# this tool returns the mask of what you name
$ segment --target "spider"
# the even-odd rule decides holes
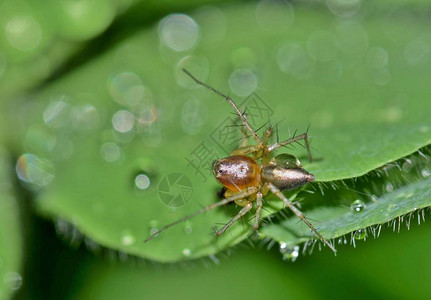
[[[227,100],[233,108],[240,119],[244,128],[246,138],[242,144],[227,157],[214,161],[212,167],[213,173],[217,181],[224,186],[224,199],[201,209],[161,228],[145,240],[145,243],[167,229],[175,225],[220,206],[233,202],[241,207],[240,211],[227,223],[220,229],[215,231],[216,235],[220,236],[233,224],[249,212],[256,206],[254,217],[253,229],[257,230],[263,205],[263,198],[270,192],[277,196],[288,208],[316,234],[319,239],[335,253],[335,249],[316,229],[296,206],[281,191],[300,187],[315,180],[314,175],[304,170],[298,159],[292,155],[283,153],[271,158],[271,152],[289,144],[303,140],[307,151],[309,161],[312,161],[307,132],[280,142],[269,144],[272,133],[272,128],[267,128],[260,137],[249,123],[245,114],[239,110],[233,99],[194,77],[188,70],[182,69],[195,82]],[[248,145],[247,132],[256,141],[255,145]]]

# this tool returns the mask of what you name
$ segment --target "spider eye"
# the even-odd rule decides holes
[[[299,160],[294,156],[290,154],[278,154],[274,159],[274,163],[279,166],[289,169],[293,169],[302,168],[302,166]]]

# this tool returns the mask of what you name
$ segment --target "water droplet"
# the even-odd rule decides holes
[[[22,285],[22,281],[23,281],[22,277],[19,273],[15,272],[8,272],[4,274],[4,282],[6,286],[13,290],[18,290]]]
[[[311,77],[314,71],[314,67],[315,63],[313,59],[309,56],[306,50],[301,46],[297,44],[293,43],[289,43],[280,47],[277,53],[277,61],[279,66],[282,71],[289,74],[298,79],[307,79]]]
[[[358,199],[358,200],[353,201],[350,207],[351,211],[354,212],[363,212],[361,211],[365,210],[366,206],[364,202]]]
[[[298,258],[299,254],[300,247],[297,245],[290,245],[284,242],[283,242],[281,243],[280,244],[280,252],[283,256],[283,260],[287,260],[293,262]]]
[[[209,73],[209,63],[207,59],[203,56],[188,55],[183,58],[178,62],[176,70],[176,75],[175,73],[177,83],[182,86],[188,88],[196,88],[200,86],[194,82],[189,76],[182,71],[183,68],[188,70],[194,76],[200,80],[204,82],[207,80]]]
[[[339,48],[341,52],[347,55],[355,57],[359,57],[366,53],[368,46],[368,35],[366,31],[362,27],[360,24],[353,22],[342,22],[336,26],[336,31],[337,43]]]
[[[159,24],[158,31],[159,36],[161,43],[165,45],[171,49],[178,52],[189,50],[197,44],[199,36],[199,28],[197,23],[190,17],[184,14],[171,14],[161,20]]]
[[[69,116],[70,106],[68,103],[70,99],[66,95],[62,95],[52,98],[50,104],[46,108],[43,113],[43,118],[46,125],[50,127],[56,128],[64,126],[69,122]]]
[[[199,133],[206,121],[208,114],[207,110],[207,106],[200,100],[196,98],[192,97],[193,98],[184,103],[181,116],[181,122],[182,128],[184,132],[190,135],[195,135]]]
[[[393,107],[389,107],[384,111],[382,120],[383,119],[384,119],[389,122],[394,122],[398,121],[402,118],[403,114],[403,110],[400,107],[396,106],[391,106]]]
[[[430,57],[430,52],[431,54],[430,48],[424,41],[420,40],[414,40],[409,43],[405,46],[404,53],[404,57],[408,64],[415,66],[424,65],[429,61]]]
[[[135,178],[135,184],[137,188],[143,190],[147,189],[150,185],[150,178],[145,174],[138,174]]]
[[[350,17],[356,14],[358,11],[361,5],[361,0],[326,0],[327,5],[329,10],[335,15],[341,17]]]
[[[100,121],[99,114],[97,110],[93,105],[89,104],[79,105],[74,107],[71,112],[71,117],[73,124],[77,129],[86,130],[96,129],[99,125]]]
[[[130,112],[126,110],[120,110],[114,114],[112,118],[112,122],[114,129],[121,133],[126,133],[132,130],[134,126],[134,115]]]
[[[110,142],[103,144],[101,148],[101,153],[104,160],[108,162],[112,162],[116,161],[120,158],[121,154],[121,150],[119,146],[117,144]]]
[[[376,69],[381,69],[385,67],[388,63],[388,54],[386,50],[384,48],[380,47],[373,47],[368,50],[367,57],[367,63],[368,67]]]
[[[421,175],[426,178],[427,176],[428,178],[431,174],[430,170],[426,169],[422,169],[421,171]]]
[[[391,183],[387,183],[385,187],[386,191],[388,192],[392,192],[394,191],[394,187]]]
[[[130,230],[124,230],[121,235],[121,244],[125,246],[130,246],[134,244],[135,244],[136,240],[135,236],[132,234]]]
[[[403,172],[407,172],[406,173],[413,171],[412,170],[415,166],[414,158],[408,159],[410,158],[406,158],[404,163],[402,164],[402,168]]]
[[[32,50],[39,46],[42,38],[42,30],[39,22],[29,15],[15,15],[8,20],[6,24],[6,30],[5,28],[6,37],[11,46],[19,50],[23,51],[27,51]]]
[[[357,240],[361,240],[366,238],[367,237],[367,233],[365,229],[358,229],[360,230],[356,230],[354,234],[354,238]]]
[[[139,76],[134,73],[130,72],[124,72],[112,75],[109,77],[107,82],[108,88],[113,99],[118,103],[127,106],[133,106],[139,103],[143,100],[145,93],[145,89]]]
[[[326,62],[332,60],[337,54],[338,49],[335,37],[333,34],[327,31],[315,31],[309,38],[307,42],[307,49],[311,57],[312,57],[317,61],[322,62]]]
[[[191,255],[191,250],[188,248],[184,248],[182,252],[182,254],[186,257],[190,257]]]
[[[184,229],[186,234],[191,234],[193,231],[192,225],[191,221],[187,220],[185,223],[185,229]]]
[[[294,9],[292,5],[287,1],[265,0],[261,0],[256,7],[256,19],[258,24],[264,29],[271,33],[277,33],[285,31],[291,26],[294,21]]]
[[[139,131],[144,130],[147,128],[157,120],[157,113],[155,108],[153,104],[144,108],[138,113],[137,126],[137,130]]]
[[[227,26],[227,20],[225,14],[219,9],[213,6],[204,6],[197,9],[194,15],[197,22],[200,26],[202,34],[202,42],[207,43],[213,43],[222,40],[225,35]]]
[[[51,148],[51,158],[55,161],[64,161],[68,159],[73,155],[74,149],[72,141],[65,137],[61,135],[60,134],[57,138],[55,145]]]
[[[19,157],[16,166],[16,172],[18,177],[24,184],[28,188],[32,190],[40,188],[49,185],[53,181],[54,177],[54,167],[51,161],[44,159],[40,158],[33,154],[25,153]]]
[[[229,79],[229,85],[232,92],[240,96],[247,96],[254,92],[257,87],[258,80],[255,74],[251,70],[247,69],[238,69],[232,73]]]
[[[48,128],[42,124],[37,124],[30,127],[27,131],[25,135],[24,141],[24,145],[25,151],[32,153],[37,153],[43,155],[47,155],[53,148],[57,142],[56,136],[53,134],[52,130]]]
[[[391,80],[391,72],[386,68],[382,68],[384,69],[378,69],[374,70],[373,75],[374,82],[378,85],[383,86],[383,85],[387,85]]]

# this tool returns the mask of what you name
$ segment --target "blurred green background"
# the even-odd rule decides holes
[[[302,148],[292,149],[320,182],[329,182],[361,176],[415,152],[431,143],[431,91],[426,80],[431,76],[430,3],[421,0],[401,1],[328,0],[324,1],[231,1],[47,0],[1,0],[0,9],[0,299],[176,299],[265,298],[324,299],[328,298],[427,299],[431,293],[430,224],[414,213],[409,231],[404,224],[398,233],[385,224],[378,239],[357,240],[356,245],[338,245],[336,257],[327,249],[300,256],[294,263],[283,260],[278,244],[254,239],[250,243],[242,242],[251,232],[241,223],[215,243],[210,233],[213,225],[231,217],[229,209],[214,211],[165,233],[152,244],[143,245],[142,240],[157,228],[214,201],[218,187],[204,162],[195,171],[187,160],[201,142],[211,146],[213,158],[223,156],[235,145],[214,140],[214,131],[231,112],[227,104],[194,85],[180,70],[185,67],[202,80],[230,94],[240,103],[253,92],[257,92],[271,109],[270,120],[279,124],[282,139],[290,129],[305,130],[311,122],[313,152],[318,159],[312,163],[306,162]],[[381,196],[415,181],[430,179],[429,153],[424,151],[424,163],[419,163],[422,152],[402,162],[396,185],[387,178],[375,180],[376,185],[361,181],[354,187],[366,193]],[[158,200],[159,184],[168,173],[186,174],[193,184],[192,202],[174,208]],[[315,195],[312,203],[304,201],[305,210],[316,205],[349,211],[351,202],[362,195],[357,194]],[[429,216],[429,208],[422,213]]]

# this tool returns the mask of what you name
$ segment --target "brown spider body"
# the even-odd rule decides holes
[[[278,189],[282,190],[288,190],[296,188],[304,185],[310,182],[314,181],[314,175],[309,173],[302,168],[286,168],[282,166],[274,165],[271,164],[262,166],[262,177],[265,182],[270,182],[274,184]]]
[[[231,196],[233,192],[240,192],[247,188],[252,187],[261,188],[267,182],[274,184],[279,190],[288,190],[296,188],[306,184],[314,180],[314,175],[309,173],[300,166],[295,165],[290,168],[282,165],[277,165],[277,160],[275,159],[266,164],[259,166],[257,160],[251,157],[243,155],[234,155],[214,161],[213,164],[213,173],[217,181],[223,185],[227,189],[224,195],[226,198]],[[264,197],[268,192],[268,188],[261,191]],[[236,200],[236,204],[243,206],[244,202]],[[254,201],[255,197],[248,196],[248,201]]]
[[[309,160],[311,161],[311,154],[309,146],[307,133],[291,137],[285,141],[269,144],[272,132],[271,128],[266,129],[261,138],[248,122],[244,113],[240,111],[232,99],[208,85],[200,81],[187,71],[182,70],[198,84],[203,86],[227,100],[231,105],[241,120],[245,132],[243,143],[228,157],[217,160],[213,163],[212,169],[217,181],[225,187],[224,199],[216,203],[209,205],[194,213],[163,227],[144,241],[148,241],[170,227],[220,206],[233,202],[242,207],[236,215],[219,230],[215,231],[219,237],[233,224],[248,213],[255,207],[253,229],[258,230],[263,201],[263,197],[270,191],[280,199],[300,220],[304,222],[319,239],[336,253],[335,249],[314,227],[297,207],[281,191],[300,187],[314,180],[314,176],[303,169],[298,159],[291,154],[280,154],[271,159],[272,152],[286,145],[296,143],[303,139]],[[247,133],[255,140],[256,145],[249,145]]]
[[[261,169],[258,163],[253,158],[243,155],[235,155],[217,160],[213,163],[213,173],[217,181],[227,188],[228,191],[235,192],[239,192],[248,187],[258,187],[261,182]]]

